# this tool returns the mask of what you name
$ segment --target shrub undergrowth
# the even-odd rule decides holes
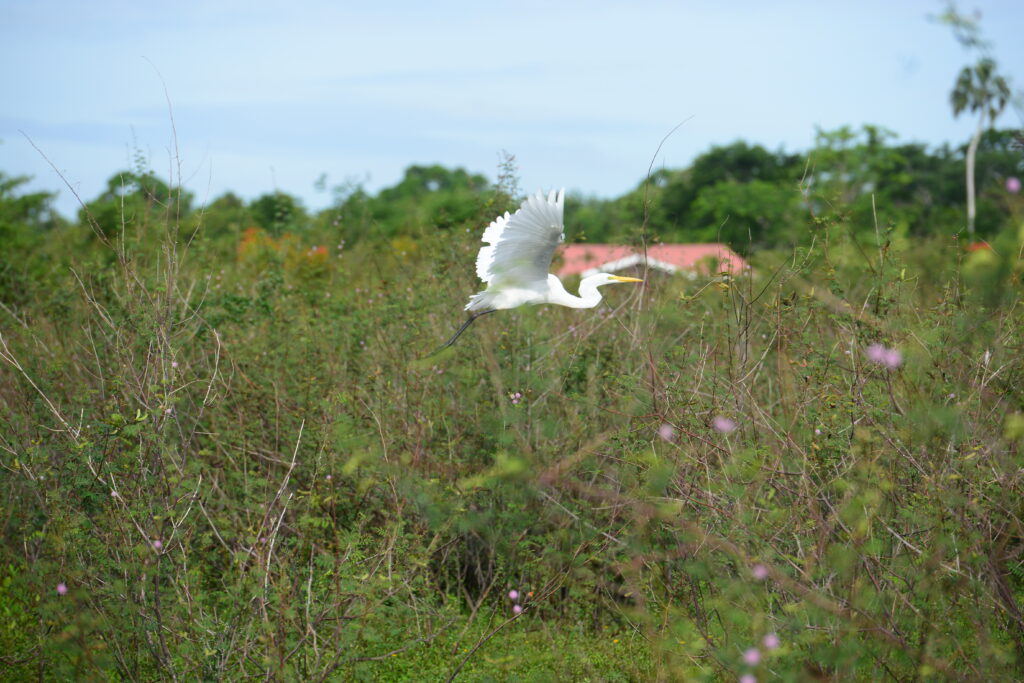
[[[0,552],[0,659],[11,678],[363,680],[733,680],[745,673],[787,679],[1016,678],[1024,653],[1021,466],[1024,412],[1019,235],[1008,233],[994,250],[966,254],[952,237],[909,241],[886,229],[858,238],[843,221],[813,220],[797,251],[754,254],[752,273],[703,282],[648,273],[643,288],[610,288],[600,309],[524,308],[482,318],[450,351],[428,355],[460,322],[462,302],[476,287],[471,270],[481,227],[506,200],[481,195],[473,215],[439,232],[340,249],[252,229],[213,241],[167,203],[122,218],[120,232],[68,233],[68,243],[84,244],[5,318],[0,351],[3,541]]]

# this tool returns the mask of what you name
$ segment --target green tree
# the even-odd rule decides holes
[[[254,223],[254,218],[243,200],[233,193],[229,192],[217,198],[202,210],[197,217],[197,224],[204,233],[217,239],[225,235],[240,235],[242,231]]]
[[[124,227],[132,225],[147,225],[149,217],[168,217],[176,220],[186,217],[191,209],[192,195],[178,187],[171,187],[151,172],[122,171],[111,176],[104,191],[77,213],[80,224],[91,224],[106,238],[112,237]]]
[[[52,208],[52,202],[56,195],[46,191],[21,194],[17,193],[17,189],[31,181],[29,176],[10,176],[0,171],[0,235],[5,241],[22,229],[41,231],[52,229],[59,223],[59,218]]]
[[[794,185],[754,180],[747,182],[724,181],[703,188],[691,206],[691,215],[698,228],[691,233],[696,242],[726,242],[737,250],[747,254],[755,248],[791,244],[799,238],[798,230],[802,223],[799,214],[799,193]]]
[[[874,232],[874,224],[891,225],[908,235],[925,235],[943,231],[961,221],[964,209],[963,180],[963,156],[945,146],[932,150],[919,143],[895,144],[895,134],[878,127],[867,125],[856,131],[848,127],[818,133],[804,184],[808,192],[808,207],[816,217],[849,222],[855,232]],[[1010,148],[1013,138],[1012,131],[990,131],[983,135],[977,152],[976,173],[979,188],[994,187],[1015,170],[1015,161],[1020,155]],[[978,213],[987,232],[994,231],[1008,216],[997,196],[986,197],[984,192],[978,191]]]
[[[375,196],[370,196],[360,188],[345,194],[344,202],[330,210],[340,216],[342,235],[350,244],[369,235],[379,238],[393,238],[399,236],[415,236],[426,230],[451,228],[468,220],[480,220],[480,213],[485,203],[484,195],[492,188],[490,182],[482,175],[470,173],[461,168],[449,169],[439,165],[423,166],[414,165],[407,169],[402,180],[394,186],[383,189]]]
[[[249,211],[255,223],[272,235],[279,236],[288,232],[293,233],[303,231],[308,222],[308,216],[300,201],[288,194],[280,191],[261,195],[250,204]]]
[[[1010,96],[1010,90],[1007,80],[996,72],[996,64],[990,55],[990,43],[982,38],[977,18],[964,15],[957,10],[955,3],[949,2],[946,10],[937,20],[951,28],[957,41],[965,48],[982,56],[976,65],[963,68],[957,78],[949,98],[956,118],[966,110],[978,116],[978,126],[967,147],[965,161],[968,230],[969,234],[974,235],[976,217],[975,162],[977,149],[986,128],[986,121],[993,127],[996,119],[1005,107]]]
[[[955,117],[968,110],[978,116],[977,128],[968,145],[965,158],[966,174],[967,224],[969,234],[973,236],[975,229],[976,206],[975,175],[975,162],[978,145],[986,128],[994,126],[996,120],[1005,108],[1010,96],[1010,88],[1005,78],[996,72],[996,63],[991,58],[985,57],[972,67],[965,67],[960,73],[950,97]]]
[[[800,155],[787,155],[783,151],[771,152],[758,145],[751,145],[744,141],[738,141],[726,146],[715,146],[709,151],[697,157],[691,167],[685,172],[677,174],[665,183],[664,202],[665,218],[678,230],[685,232],[705,232],[708,226],[700,222],[707,217],[697,218],[692,212],[694,204],[704,189],[724,182],[741,184],[756,181],[788,184],[794,188],[802,169]]]
[[[40,257],[40,246],[45,236],[51,233],[63,223],[51,206],[56,194],[45,192],[22,193],[18,190],[32,179],[27,176],[9,176],[0,171],[0,242],[3,246],[0,250],[0,302],[19,304],[25,301],[32,285],[42,279],[41,266],[44,259]]]

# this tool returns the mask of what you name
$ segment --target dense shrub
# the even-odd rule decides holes
[[[1016,195],[1001,198],[1008,226],[970,253],[947,232],[913,238],[878,203],[870,225],[833,202],[822,212],[807,204],[786,226],[797,248],[754,252],[751,276],[702,282],[650,274],[644,289],[613,289],[593,312],[531,307],[486,317],[442,355],[428,355],[461,321],[462,302],[474,290],[473,263],[480,231],[504,196],[466,190],[469,179],[457,176],[458,202],[436,202],[447,223],[343,242],[341,224],[253,226],[235,201],[223,203],[236,217],[206,235],[201,215],[149,210],[71,254],[51,273],[63,297],[37,290],[5,301],[0,370],[3,542],[0,546],[0,659],[12,678],[242,678],[342,680],[670,680],[760,678],[1018,678],[1023,660],[1021,483],[1024,395],[1020,320],[1022,216]]]

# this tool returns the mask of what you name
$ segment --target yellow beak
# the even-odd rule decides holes
[[[618,276],[614,276],[610,276],[612,280],[623,282],[643,282],[643,280],[637,278]]]

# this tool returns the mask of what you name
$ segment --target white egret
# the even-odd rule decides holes
[[[598,287],[619,282],[643,282],[637,278],[598,273],[585,278],[580,283],[578,297],[569,293],[555,274],[548,272],[557,246],[564,240],[563,226],[564,190],[553,191],[546,197],[540,192],[526,199],[514,214],[505,213],[494,220],[483,233],[484,246],[480,249],[476,263],[477,275],[487,285],[486,289],[472,296],[465,308],[471,316],[441,349],[451,346],[472,322],[482,315],[527,304],[555,304],[573,308],[593,308],[603,299]]]

